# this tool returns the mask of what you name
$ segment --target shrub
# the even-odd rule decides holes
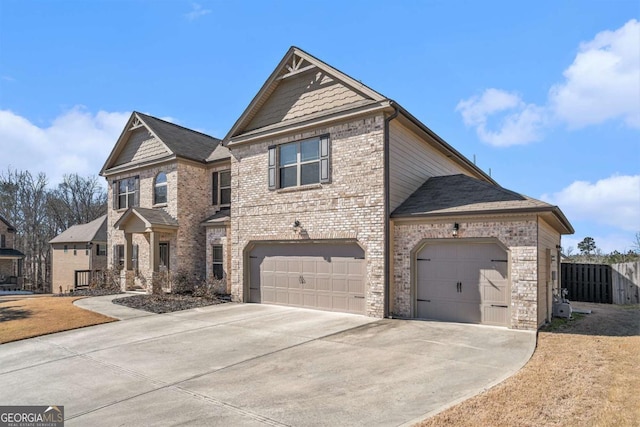
[[[100,272],[96,272],[91,279],[89,286],[90,289],[109,291],[117,293],[121,291],[120,282],[120,271],[117,269],[107,269]]]
[[[214,298],[218,296],[227,294],[226,289],[226,279],[219,279],[212,278],[200,281],[196,286],[192,295],[207,298]]]
[[[178,270],[173,274],[171,279],[172,285],[172,293],[184,295],[187,294],[193,294],[198,284],[198,280],[195,275],[187,271],[183,270]]]

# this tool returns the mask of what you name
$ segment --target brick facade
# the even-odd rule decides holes
[[[126,244],[124,231],[116,229],[114,225],[126,211],[126,209],[116,210],[112,208],[113,189],[111,182],[137,175],[140,181],[139,208],[162,209],[178,221],[179,228],[174,232],[157,232],[156,237],[159,242],[169,242],[169,270],[174,272],[181,270],[203,279],[206,275],[206,257],[205,253],[206,231],[200,224],[206,217],[215,211],[215,207],[211,206],[211,186],[210,172],[207,167],[190,162],[178,160],[149,168],[141,168],[131,172],[108,176],[109,186],[108,194],[110,206],[108,210],[107,231],[109,244],[107,256],[109,266],[114,266],[114,245]],[[138,246],[138,259],[137,272],[133,279],[136,285],[150,291],[151,287],[152,270],[150,258],[150,233],[133,233],[132,244]],[[153,205],[155,178],[160,171],[167,174],[167,204]]]
[[[396,222],[393,227],[393,276],[392,285],[393,303],[392,313],[397,316],[412,317],[412,301],[415,297],[412,292],[412,252],[424,239],[452,239],[451,231],[454,222],[458,222],[460,228],[457,239],[495,238],[508,248],[510,255],[511,311],[511,328],[522,329],[537,329],[537,287],[538,281],[537,272],[538,252],[537,231],[538,225],[536,217],[490,219],[449,219],[440,221]]]
[[[317,240],[347,239],[355,241],[364,248],[367,268],[366,314],[382,318],[384,310],[384,117],[379,114],[272,139],[266,139],[259,142],[232,147],[232,173],[231,234],[232,279],[231,290],[233,298],[238,301],[246,301],[244,271],[247,244],[253,241],[312,239]],[[268,147],[327,134],[331,137],[331,183],[269,191],[268,186]],[[300,221],[303,232],[297,234],[292,227],[295,220]]]

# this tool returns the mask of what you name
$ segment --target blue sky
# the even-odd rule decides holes
[[[640,230],[640,7],[637,1],[384,1],[318,2],[289,1],[67,1],[0,0],[0,170],[11,168],[46,173],[53,187],[65,173],[98,174],[132,109],[147,113],[222,138],[291,45],[296,45],[401,104],[424,123],[494,177],[503,187],[559,205],[577,230],[575,235],[562,238],[565,249],[590,235],[604,252],[633,249],[635,233]]]

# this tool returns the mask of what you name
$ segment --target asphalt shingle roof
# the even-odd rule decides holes
[[[136,207],[131,209],[141,216],[149,223],[152,225],[178,226],[178,221],[175,219],[163,209],[153,209]]]
[[[135,112],[140,118],[152,131],[176,156],[198,161],[203,162],[207,160],[221,142],[221,140],[199,132],[165,121],[139,112]]]
[[[517,193],[494,184],[482,181],[465,175],[461,174],[435,177],[430,178],[419,188],[392,213],[392,217],[433,216],[444,214],[462,214],[474,212],[479,213],[493,211],[542,210],[549,210],[555,208],[552,205]]]
[[[108,216],[104,215],[88,223],[75,225],[70,227],[57,236],[50,240],[49,243],[65,243],[80,242],[103,241],[107,241],[106,218]]]
[[[7,248],[0,248],[0,258],[4,257],[5,258],[24,258],[24,254],[21,252],[15,249]]]

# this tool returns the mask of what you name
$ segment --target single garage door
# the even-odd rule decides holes
[[[352,313],[365,314],[365,279],[366,271],[363,249],[356,244],[322,243],[279,243],[277,244],[260,244],[253,249],[249,256],[250,266],[249,289],[250,302],[261,302]]]
[[[510,291],[508,273],[508,256],[505,250],[496,243],[472,243],[457,240],[457,242],[427,243],[417,254],[417,314],[418,318],[434,319],[446,321],[508,326],[510,318],[509,313]]]

